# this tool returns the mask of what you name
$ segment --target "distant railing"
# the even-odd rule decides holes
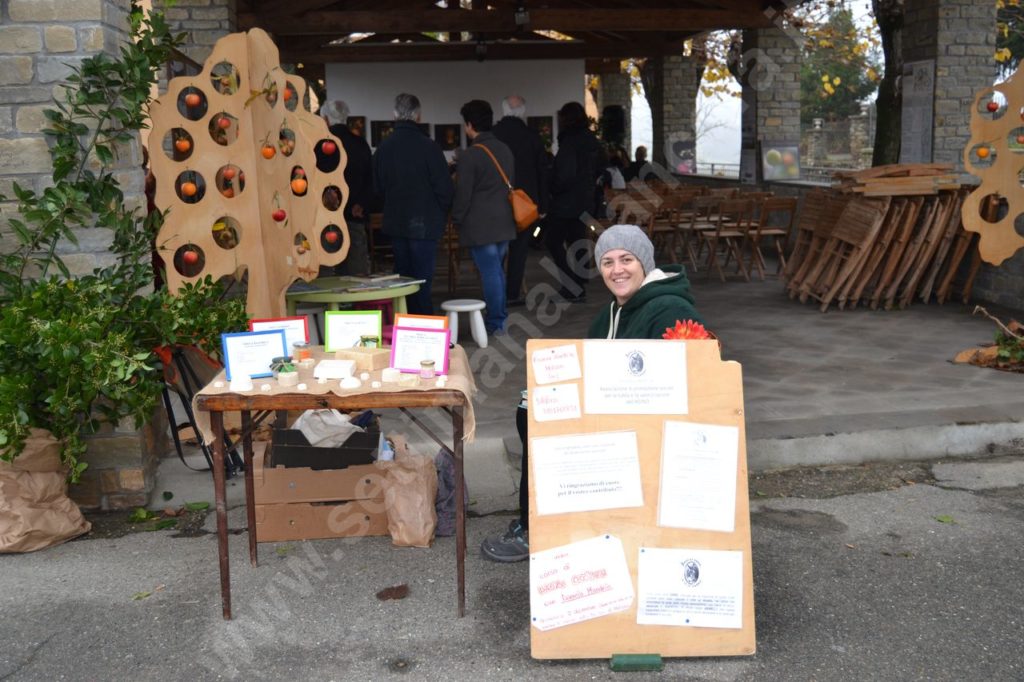
[[[692,175],[717,177],[737,180],[740,176],[740,165],[736,163],[702,162],[698,160],[696,173]],[[833,173],[843,168],[828,166],[802,166],[800,176],[792,179],[802,182],[829,184],[831,182]]]
[[[740,164],[735,163],[707,162],[697,161],[696,175],[706,175],[729,178],[739,178],[740,172]]]

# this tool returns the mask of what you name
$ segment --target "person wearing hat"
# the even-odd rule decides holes
[[[601,234],[595,247],[595,257],[601,277],[614,298],[598,315],[589,327],[587,339],[661,339],[666,329],[674,327],[677,321],[691,320],[704,324],[704,320],[696,310],[688,279],[681,265],[655,266],[653,245],[642,229],[634,225],[619,224],[609,228]],[[527,414],[524,400],[517,411],[517,427],[523,444],[520,489],[520,517],[512,521],[504,534],[486,538],[481,545],[482,555],[491,560],[506,563],[524,560],[529,557],[528,530],[528,481]]]
[[[667,328],[674,327],[676,321],[692,320],[703,324],[703,320],[696,309],[687,277],[681,265],[669,265],[659,269],[655,264],[653,245],[642,229],[634,225],[619,224],[609,228],[601,234],[595,247],[595,257],[602,279],[614,297],[614,301],[601,311],[588,330],[588,338],[624,339],[660,339]]]

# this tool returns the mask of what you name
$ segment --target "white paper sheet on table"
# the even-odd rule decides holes
[[[742,625],[743,603],[743,552],[733,550],[703,550],[697,549],[640,547],[638,566],[638,601],[637,624],[740,629]]]
[[[532,438],[530,442],[530,457],[535,484],[537,513],[541,515],[643,506],[643,498],[636,435],[634,431],[608,432]]]
[[[663,433],[658,518],[658,526],[730,532],[735,529],[736,478],[739,431],[737,427],[672,421],[665,420]]]
[[[634,593],[621,539],[611,535],[604,535],[530,554],[530,590],[531,624],[541,630],[548,630],[629,609],[633,601]]]
[[[567,381],[580,378],[581,374],[580,363],[575,344],[564,345],[540,349],[533,352],[531,359],[533,367],[535,384],[545,384]]]
[[[688,391],[685,343],[642,340],[586,340],[584,344],[584,411],[589,414],[661,414],[684,415],[688,413]]]
[[[555,385],[535,387],[530,395],[534,420],[539,422],[576,419],[581,417],[581,411],[578,386],[574,384],[559,384]]]

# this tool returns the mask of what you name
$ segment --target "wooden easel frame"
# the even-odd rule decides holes
[[[628,610],[546,631],[531,627],[531,654],[538,659],[610,658],[613,654],[656,654],[673,657],[753,655],[755,648],[754,603],[744,415],[741,368],[737,362],[722,362],[716,340],[657,342],[677,344],[687,360],[688,410],[687,415],[608,415],[583,413],[580,419],[537,422],[531,409],[529,428],[530,438],[571,434],[629,430],[636,432],[640,462],[644,507],[539,516],[536,512],[535,472],[530,471],[530,546],[533,553],[609,533],[622,540],[635,592],[640,546],[742,551],[743,555],[742,628],[732,629],[642,625],[637,624],[637,596]],[[732,426],[739,430],[735,498],[735,527],[732,533],[659,527],[657,521],[663,431],[666,420]],[[528,386],[532,395],[536,385],[531,359],[536,351],[575,343],[582,367],[586,360],[583,340],[528,340],[527,347]],[[584,378],[569,382],[578,384],[582,400]],[[606,343],[630,344],[625,340]]]

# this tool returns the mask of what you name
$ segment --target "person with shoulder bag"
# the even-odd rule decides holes
[[[504,334],[504,325],[507,317],[506,300],[506,283],[503,263],[511,241],[516,237],[517,230],[509,195],[514,179],[514,159],[511,150],[492,134],[493,112],[489,103],[482,100],[472,100],[461,107],[467,137],[473,144],[460,155],[457,170],[455,197],[452,209],[452,220],[458,232],[459,245],[468,247],[481,276],[485,311],[485,327],[488,334]]]
[[[527,102],[521,95],[509,95],[502,100],[503,117],[491,129],[495,136],[510,148],[515,160],[514,167],[515,187],[530,197],[537,207],[538,217],[529,225],[520,228],[518,235],[510,244],[508,258],[506,282],[507,306],[512,307],[526,304],[523,288],[526,262],[536,225],[547,214],[549,165],[547,151],[543,140],[538,132],[526,125]]]

